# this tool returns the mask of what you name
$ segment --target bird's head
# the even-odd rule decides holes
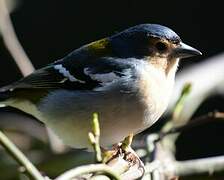
[[[194,48],[189,46],[182,42],[180,38],[174,31],[167,27],[155,24],[142,24],[130,28],[123,31],[110,37],[110,41],[112,46],[113,55],[114,54],[119,57],[126,58],[131,57],[145,60],[158,68],[164,70],[167,75],[174,65],[178,63],[179,59],[185,58],[198,55],[201,55],[201,52]]]

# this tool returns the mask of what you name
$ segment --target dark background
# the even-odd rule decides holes
[[[190,60],[182,62],[181,69],[193,63],[196,63],[206,58],[219,53],[223,51],[224,34],[223,12],[222,1],[189,0],[185,1],[176,0],[170,1],[131,0],[109,1],[93,1],[81,0],[69,1],[41,0],[37,1],[23,0],[11,15],[17,35],[28,55],[36,68],[41,67],[62,57],[74,49],[89,42],[108,36],[116,32],[137,24],[146,23],[156,23],[168,26],[179,34],[184,42],[197,48],[203,52],[203,56],[192,58]],[[177,155],[178,159],[187,159],[201,157],[218,155],[223,154],[224,150],[223,143],[221,143],[224,133],[224,124],[220,122],[210,124],[183,134],[177,142],[178,148]],[[22,76],[19,71],[12,58],[6,49],[0,36],[0,86],[7,84],[16,80]],[[209,98],[198,111],[197,115],[216,110],[224,110],[223,105],[224,100],[219,96]]]
[[[210,1],[198,0],[178,1],[180,0],[166,1],[134,0],[110,1],[90,1],[84,0],[68,1],[41,0],[37,1],[23,0],[19,2],[19,6],[12,14],[13,21],[18,37],[35,66],[36,69],[65,55],[74,49],[84,44],[112,34],[131,26],[142,23],[157,23],[168,26],[178,33],[185,42],[199,49],[204,53],[203,57],[199,57],[192,59],[197,61],[218,53],[223,51],[224,35],[223,37],[224,28],[222,11],[223,6],[221,1]],[[11,82],[22,76],[16,66],[12,61],[12,59],[5,49],[0,39],[0,57],[1,61],[0,68],[0,73],[1,81],[1,85]],[[188,64],[188,61],[183,64]]]

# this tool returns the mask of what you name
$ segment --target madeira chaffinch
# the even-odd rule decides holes
[[[158,120],[167,107],[169,99],[171,95],[179,59],[202,54],[201,52],[183,43],[180,38],[175,32],[168,28],[157,24],[142,24],[130,28],[111,36],[91,43],[83,46],[75,50],[63,58],[38,70],[26,77],[18,81],[0,89],[0,98],[1,104],[14,107],[32,115],[53,130],[64,143],[75,148],[83,148],[90,147],[87,136],[91,128],[92,113],[99,112],[101,133],[101,146],[107,146],[117,143],[131,133],[137,134],[149,127]]]

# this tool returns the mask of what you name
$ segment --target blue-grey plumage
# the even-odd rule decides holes
[[[142,61],[135,59],[130,59],[127,61],[132,67],[125,70],[122,77],[115,78],[112,74],[112,80],[105,79],[102,86],[98,87],[91,91],[83,91],[57,90],[53,91],[39,103],[38,108],[42,115],[43,121],[55,130],[58,135],[64,138],[63,141],[71,146],[80,148],[89,146],[87,136],[88,133],[91,129],[90,122],[92,113],[97,112],[99,113],[101,129],[101,145],[106,146],[111,145],[124,139],[128,134],[140,132],[150,126],[159,118],[166,108],[173,84],[174,80],[174,72],[169,77],[161,76],[160,72],[156,72],[153,67]],[[162,81],[166,78],[169,83],[160,84],[158,81]],[[145,79],[148,73],[150,70],[150,75],[153,80],[149,79]],[[156,99],[150,98],[146,96],[152,96]],[[159,100],[158,102],[156,96],[158,96]],[[62,105],[67,108],[61,108]],[[144,90],[140,89],[144,86]],[[152,85],[153,90],[150,89]]]
[[[128,29],[122,32],[86,45],[72,52],[64,58],[57,61],[10,85],[0,89],[0,95],[2,103],[15,107],[34,116],[51,128],[62,139],[64,143],[76,148],[81,148],[90,147],[86,136],[90,130],[90,124],[92,113],[99,112],[101,131],[101,146],[108,146],[117,143],[131,133],[138,133],[151,126],[160,117],[167,107],[174,83],[174,79],[178,64],[180,58],[201,54],[198,50],[184,44],[176,33],[164,26],[152,24],[143,24]]]

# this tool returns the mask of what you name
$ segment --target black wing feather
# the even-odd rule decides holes
[[[16,89],[26,89],[49,88],[59,89],[58,88],[77,90],[92,90],[97,87],[101,87],[101,82],[93,79],[87,74],[84,73],[84,69],[86,68],[90,69],[92,74],[103,74],[113,72],[119,76],[123,76],[122,72],[125,68],[129,68],[127,64],[117,63],[113,59],[104,57],[105,58],[91,59],[85,59],[81,61],[80,59],[72,59],[71,56],[67,56],[67,57],[38,70],[26,77],[8,86],[6,86],[0,89],[0,92],[12,91]],[[62,65],[72,76],[81,81],[71,81],[56,69],[55,70],[55,65]]]

